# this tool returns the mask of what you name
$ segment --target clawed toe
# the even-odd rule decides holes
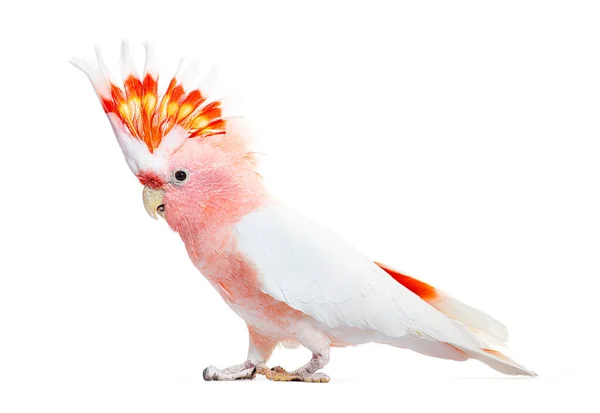
[[[244,380],[250,380],[255,378],[256,374],[256,367],[252,366],[248,367],[240,365],[241,366],[236,366],[223,370],[221,370],[211,365],[204,369],[203,373],[203,377],[205,381],[221,381]]]
[[[308,374],[308,375],[304,377],[303,381],[308,382],[322,383],[326,383],[330,381],[330,377],[327,375],[323,373],[318,372],[316,373]]]
[[[211,365],[211,366],[206,367],[203,372],[203,377],[205,381],[214,381],[219,371],[216,367]]]
[[[321,372],[311,373],[304,371],[287,372],[286,370],[279,366],[270,369],[263,365],[258,367],[257,374],[262,374],[268,379],[274,381],[295,381],[302,382],[325,383],[329,382],[330,380],[329,376]]]

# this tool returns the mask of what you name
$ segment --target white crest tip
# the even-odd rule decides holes
[[[130,45],[128,41],[124,39],[121,45],[121,58],[120,63],[121,69],[121,73],[124,79],[125,79],[131,75],[138,77],[135,68],[132,58],[131,49]]]
[[[152,76],[152,77],[156,79],[158,75],[158,68],[156,56],[154,49],[151,43],[145,41],[144,45],[146,52],[146,59],[144,69],[144,76],[148,74]]]

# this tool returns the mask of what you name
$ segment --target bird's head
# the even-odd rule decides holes
[[[103,60],[99,48],[96,48],[97,63],[74,58],[71,62],[87,74],[108,117],[128,165],[143,186],[144,207],[151,217],[161,216],[178,232],[189,230],[195,223],[227,220],[240,213],[244,205],[256,204],[263,191],[259,177],[254,171],[255,162],[253,153],[249,151],[247,135],[239,123],[225,115],[221,100],[210,100],[207,86],[214,82],[215,72],[211,71],[202,81],[198,83],[198,68],[194,60],[185,70],[179,70],[169,82],[163,94],[158,91],[158,72],[153,51],[150,45],[146,44],[146,62],[143,76],[138,76],[132,62],[128,44],[124,41],[121,55],[122,87],[113,80]]]

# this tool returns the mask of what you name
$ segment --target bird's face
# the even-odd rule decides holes
[[[223,220],[239,207],[240,189],[244,187],[247,174],[241,170],[234,157],[208,143],[197,140],[189,140],[169,159],[168,167],[161,176],[154,173],[141,173],[138,177],[144,185],[143,196],[144,206],[148,214],[155,219],[159,216],[166,220],[171,228],[179,233],[200,225],[208,226],[216,221]]]

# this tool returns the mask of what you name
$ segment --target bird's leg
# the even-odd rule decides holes
[[[255,330],[248,326],[249,332],[249,344],[248,359],[243,363],[223,369],[219,369],[214,366],[207,367],[203,372],[203,378],[207,381],[222,381],[246,379],[253,379],[256,374],[258,365],[267,361],[276,345],[276,341],[258,334]]]
[[[256,373],[265,375],[268,379],[276,381],[292,381],[315,382],[321,382],[325,383],[331,381],[328,375],[317,371],[326,365],[329,361],[329,341],[321,339],[311,343],[309,348],[313,353],[311,360],[302,367],[292,372],[288,372],[280,366],[268,369],[264,363],[259,364],[256,369]]]

